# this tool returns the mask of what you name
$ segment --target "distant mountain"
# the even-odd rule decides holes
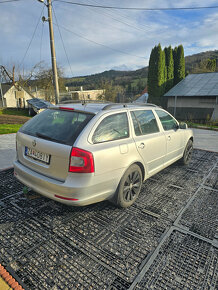
[[[86,89],[94,89],[101,88],[104,82],[113,82],[113,85],[120,85],[126,88],[130,83],[133,87],[139,80],[143,81],[145,87],[147,82],[148,66],[143,68],[132,71],[127,71],[111,70],[96,74],[65,79],[65,85],[71,87],[71,89],[79,89],[82,85]],[[202,69],[200,70],[198,69],[202,61],[209,59],[217,59],[217,72],[218,70],[218,49],[213,51],[208,51],[200,53],[187,56],[185,58],[186,71],[190,73],[203,72],[207,72],[207,70]]]
[[[106,81],[113,81],[118,85],[127,82],[135,80],[133,79],[147,78],[148,71],[148,67],[146,67],[133,71],[121,71],[113,70],[105,71],[101,73],[85,76],[70,78],[65,79],[65,85],[68,86],[81,86],[90,85],[90,84],[95,82],[100,83]]]
[[[109,82],[113,81],[114,85],[120,85],[124,86],[129,84],[127,83],[133,82],[136,80],[143,79],[147,78],[148,68],[149,67],[145,67],[134,71],[121,71],[113,70],[105,71],[101,73],[85,76],[71,78],[65,79],[65,85],[71,87],[76,87],[83,86],[87,89],[92,89],[96,88],[101,87],[102,83],[109,81]]]

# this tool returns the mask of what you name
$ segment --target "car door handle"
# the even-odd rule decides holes
[[[168,136],[167,139],[169,142],[171,140],[171,136]]]
[[[144,149],[145,145],[146,144],[142,143],[138,146],[138,148],[143,149]]]

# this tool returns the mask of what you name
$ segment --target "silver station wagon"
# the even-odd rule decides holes
[[[133,104],[110,104],[88,103],[86,104],[70,104],[60,105],[47,109],[24,124],[18,132],[16,137],[17,157],[14,163],[14,174],[22,183],[36,192],[54,200],[70,205],[81,206],[106,200],[110,200],[120,207],[127,207],[133,204],[140,193],[142,182],[171,164],[179,160],[186,166],[190,161],[193,148],[193,131],[188,129],[186,124],[181,124],[166,111],[152,104],[141,105]]]

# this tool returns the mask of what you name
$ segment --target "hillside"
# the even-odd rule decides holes
[[[137,84],[136,83],[140,81],[143,82],[143,86],[146,86],[147,75],[148,71],[148,67],[146,67],[133,71],[119,71],[113,70],[105,71],[101,73],[91,75],[65,79],[65,85],[70,87],[74,89],[78,89],[82,86],[86,89],[95,89],[102,88],[105,82],[113,82],[113,85],[119,85],[124,87],[128,85],[131,83],[133,87]]]
[[[86,89],[95,89],[102,88],[105,82],[113,82],[113,85],[119,85],[126,88],[130,83],[133,88],[137,86],[140,81],[141,83],[141,87],[146,86],[147,82],[148,67],[146,67],[133,71],[117,71],[113,70],[105,71],[101,73],[91,75],[72,78],[67,78],[63,81],[65,81],[65,85],[70,87],[73,90],[79,90],[82,85]],[[208,51],[188,56],[185,57],[186,72],[190,73],[207,72],[207,70],[201,67],[201,63],[205,60],[210,59],[217,59],[217,72],[218,70],[218,50],[213,51]]]
[[[203,60],[212,59],[216,59],[217,61],[217,69],[218,67],[218,50],[213,50],[215,51],[208,51],[196,54],[190,56],[186,56],[185,59],[186,71],[189,71],[189,73],[194,73],[196,72],[196,68],[198,68],[200,64]]]

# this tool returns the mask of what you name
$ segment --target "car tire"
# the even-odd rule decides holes
[[[135,164],[132,164],[124,174],[119,184],[116,195],[116,204],[117,206],[122,208],[126,208],[130,206],[134,203],[138,196],[140,192],[142,184],[142,174],[141,170],[139,166]]]
[[[190,139],[188,142],[184,151],[183,157],[180,159],[180,163],[183,165],[188,165],[190,162],[192,157],[193,147],[193,141]]]

